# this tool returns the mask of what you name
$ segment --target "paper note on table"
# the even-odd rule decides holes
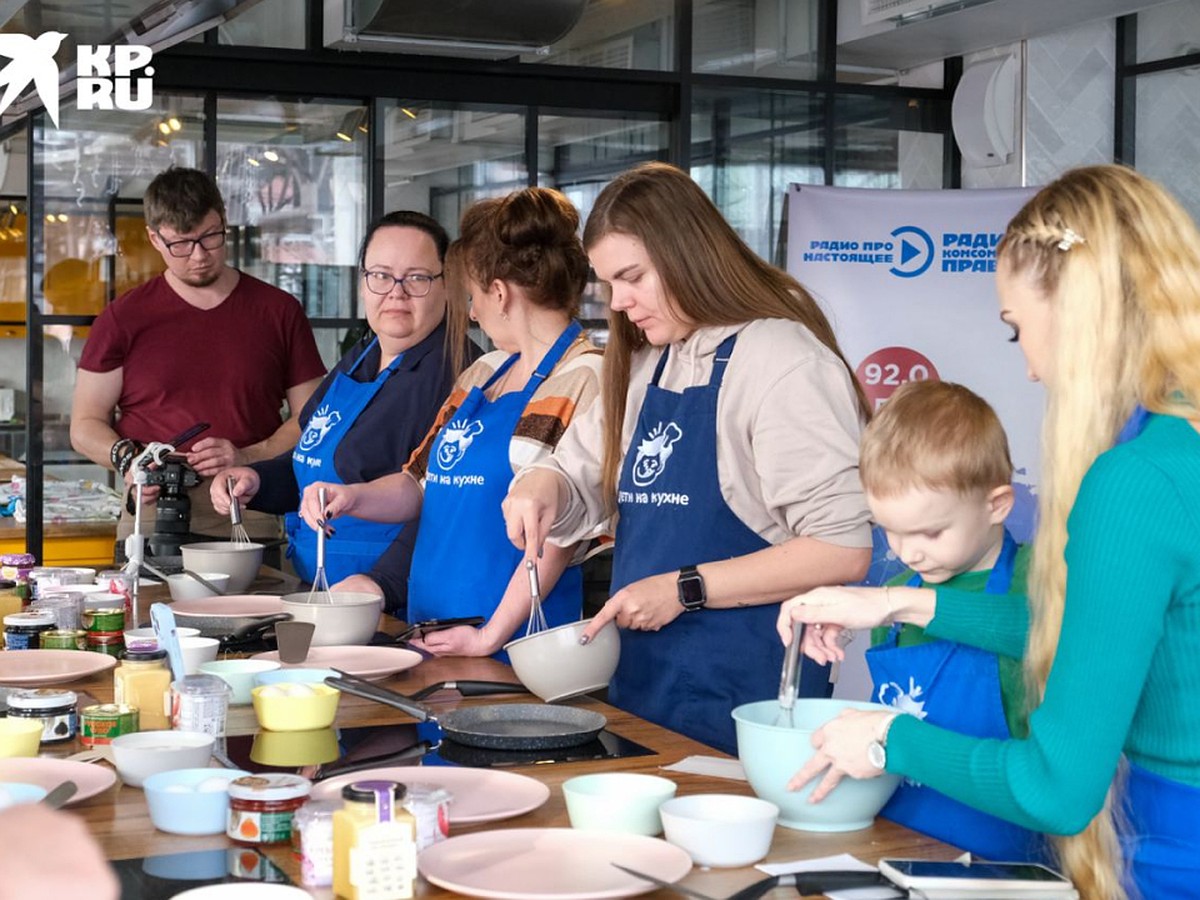
[[[889,886],[873,886],[875,887],[858,888],[827,892],[824,896],[830,900],[898,900],[903,900],[907,895],[904,891],[898,888]]]
[[[817,858],[804,859],[778,863],[765,863],[755,866],[759,870],[770,875],[777,875],[825,871],[857,871],[870,872],[877,871],[876,866],[865,863],[848,853]]]
[[[667,771],[696,774],[745,781],[746,777],[740,760],[698,755],[689,756],[674,764],[660,767]]]

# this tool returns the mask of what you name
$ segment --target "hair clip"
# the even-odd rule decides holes
[[[1070,228],[1065,228],[1063,232],[1061,240],[1057,243],[1057,248],[1061,251],[1065,252],[1070,250],[1075,244],[1086,243],[1086,239],[1075,232]]]

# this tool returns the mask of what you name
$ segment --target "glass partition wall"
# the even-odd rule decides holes
[[[154,105],[138,113],[82,113],[65,104],[58,129],[33,112],[28,129],[0,132],[7,167],[0,207],[0,381],[25,388],[24,432],[0,450],[28,465],[28,545],[39,554],[43,535],[41,485],[45,477],[113,477],[72,453],[66,433],[76,366],[92,318],[118,295],[161,270],[162,262],[147,240],[139,201],[150,178],[171,164],[201,167],[215,175],[227,203],[232,264],[293,294],[309,316],[325,362],[331,365],[363,327],[356,275],[357,250],[369,219],[402,207],[429,212],[455,234],[462,211],[476,200],[535,184],[560,188],[586,216],[599,192],[618,173],[639,162],[665,159],[689,169],[755,251],[776,262],[785,257],[783,194],[790,182],[914,187],[905,157],[917,145],[938,153],[930,171],[942,173],[950,91],[843,82],[830,52],[836,27],[833,0],[590,0],[578,27],[546,55],[489,61],[330,51],[320,46],[320,3],[309,2],[303,28],[292,18],[280,32],[267,13],[227,23],[204,38],[156,54]],[[592,289],[583,312],[597,341],[604,342],[604,304]],[[916,105],[926,110],[921,116],[897,114]],[[271,0],[254,8],[280,10]]]

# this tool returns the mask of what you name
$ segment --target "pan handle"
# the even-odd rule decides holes
[[[329,676],[324,680],[327,685],[343,692],[400,709],[422,722],[428,721],[437,722],[437,717],[429,707],[406,696],[372,684],[366,684],[355,681],[350,681],[343,677]]]
[[[331,764],[322,767],[313,780],[317,782],[347,774],[400,764],[413,760],[419,760],[431,751],[436,749],[435,745],[428,741],[423,741],[396,753],[371,758],[341,765]]]
[[[476,680],[459,680],[439,682],[428,686],[408,696],[415,701],[420,701],[442,690],[456,690],[462,697],[469,697],[502,694],[530,693],[528,688],[519,683]]]

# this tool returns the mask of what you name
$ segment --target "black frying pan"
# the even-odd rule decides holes
[[[543,704],[484,704],[438,714],[428,706],[402,694],[371,684],[348,679],[343,676],[326,678],[326,684],[341,691],[398,708],[420,721],[431,721],[439,726],[445,738],[472,747],[503,750],[554,749],[579,745],[591,740],[606,726],[608,720],[599,713],[572,707]]]

